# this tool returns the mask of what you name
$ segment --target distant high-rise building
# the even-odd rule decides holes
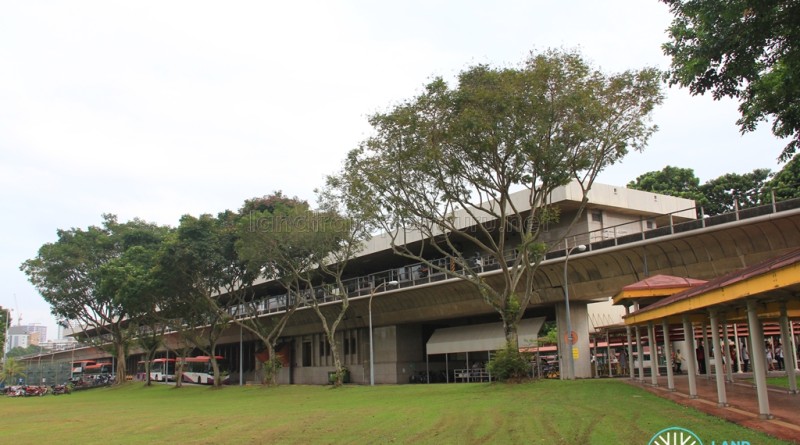
[[[47,327],[42,325],[34,324],[30,325],[23,325],[11,326],[8,331],[9,339],[8,346],[8,350],[18,347],[24,348],[31,345],[36,346],[47,341]]]
[[[29,335],[34,334],[34,333],[38,334],[38,338],[36,338],[37,344],[40,342],[47,342],[47,327],[43,325],[35,324],[31,324],[29,325],[24,325],[20,327],[26,328]]]

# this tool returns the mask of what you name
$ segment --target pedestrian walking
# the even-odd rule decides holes
[[[702,343],[700,343],[696,350],[696,356],[698,364],[700,374],[706,374],[705,355],[704,351],[704,347]]]
[[[682,374],[682,370],[681,370],[683,359],[683,357],[679,349],[676,351],[675,358],[675,370],[676,374]]]

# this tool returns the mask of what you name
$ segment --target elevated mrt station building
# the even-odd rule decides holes
[[[432,381],[459,382],[459,373],[488,361],[492,352],[505,344],[500,317],[482,298],[475,287],[467,281],[436,272],[392,253],[389,233],[372,237],[358,257],[350,261],[345,279],[351,306],[337,332],[339,351],[352,383],[369,383],[371,361],[375,383],[404,383],[425,381],[425,375]],[[587,207],[570,232],[565,233],[581,202],[581,190],[575,183],[553,192],[552,202],[560,207],[560,222],[546,227],[541,240],[548,243],[566,236],[564,243],[550,251],[535,276],[539,298],[531,302],[519,327],[521,347],[533,344],[544,322],[557,321],[560,332],[566,332],[563,276],[566,250],[579,245],[588,246],[582,254],[573,249],[568,262],[571,322],[580,353],[576,361],[576,377],[590,377],[589,336],[589,304],[607,301],[619,290],[621,268],[642,275],[648,267],[646,256],[634,254],[621,265],[598,258],[599,250],[613,248],[618,242],[644,240],[647,234],[685,222],[696,221],[698,213],[694,201],[600,184],[593,185]],[[283,333],[278,350],[284,365],[279,377],[281,383],[325,384],[335,367],[317,314],[309,307],[301,307],[291,317]],[[480,254],[465,245],[462,253],[465,258],[473,258],[482,278],[490,284],[503,285],[495,259]],[[278,316],[283,310],[283,290],[275,283],[262,283],[261,317]],[[254,353],[260,346],[244,331],[242,335],[244,381],[258,380],[259,365]],[[240,346],[240,328],[232,327],[219,354],[234,360],[232,369],[237,367]],[[317,294],[323,300],[322,309],[331,320],[341,303],[337,295]],[[423,241],[417,233],[403,233],[404,242],[416,246]],[[432,248],[427,261],[448,268],[447,258],[438,258]],[[520,192],[513,199],[527,200],[526,192]],[[370,317],[373,328],[371,349],[369,326]],[[511,259],[517,253],[511,248],[506,256]]]
[[[694,201],[596,183],[589,194],[587,207],[569,233],[567,229],[581,202],[581,190],[573,183],[554,191],[550,201],[560,207],[560,222],[547,226],[540,240],[551,243],[566,235],[565,241],[548,252],[533,278],[538,296],[527,307],[519,328],[521,347],[532,344],[545,321],[556,321],[559,333],[566,333],[565,275],[568,284],[571,326],[574,333],[575,377],[592,378],[590,334],[593,329],[590,315],[596,302],[605,308],[624,287],[656,274],[709,280],[777,256],[800,246],[800,200],[788,201],[706,218]],[[505,342],[499,316],[482,298],[472,283],[429,270],[391,252],[389,234],[374,236],[359,255],[349,263],[346,278],[350,306],[335,336],[343,364],[349,370],[349,382],[369,384],[371,374],[379,385],[429,381],[454,382],[470,378],[472,365],[485,363]],[[311,307],[300,307],[290,318],[276,349],[283,363],[278,382],[284,384],[327,384],[334,366],[320,320]],[[232,323],[220,343],[216,353],[224,357],[233,383],[260,381],[260,360],[265,360],[260,342],[251,334]],[[277,282],[258,283],[259,318],[278,317],[285,309],[285,292]],[[482,278],[492,285],[503,286],[496,261],[464,248],[464,258],[474,257]],[[334,316],[341,302],[339,296],[323,292],[316,295],[326,316]],[[59,353],[55,360],[99,358],[105,354],[90,348]],[[428,261],[445,266],[448,259],[431,250]],[[142,356],[133,350],[127,366],[133,373]],[[418,234],[406,233],[404,238],[409,245],[422,242]],[[560,335],[558,351],[569,351],[565,335]],[[528,197],[522,192],[512,198],[523,200]],[[166,343],[173,347],[176,339],[167,338]],[[586,246],[584,252],[574,248],[580,245]],[[507,252],[509,258],[516,254],[513,249]]]

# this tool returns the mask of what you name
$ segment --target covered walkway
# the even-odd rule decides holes
[[[715,379],[700,376],[696,379],[697,397],[690,397],[688,375],[674,376],[674,391],[669,389],[666,375],[658,378],[658,386],[632,379],[626,379],[630,384],[643,387],[650,392],[662,397],[755,430],[760,431],[781,439],[800,443],[800,402],[797,395],[791,393],[785,388],[768,386],[771,415],[770,419],[760,419],[756,389],[752,381],[752,373],[736,374],[733,383],[726,383],[727,406],[719,406]],[[786,375],[784,373],[771,373],[770,376]]]
[[[652,351],[661,350],[665,375],[660,375],[659,362],[651,360],[649,377],[645,378],[643,361],[638,362],[635,370],[631,360],[629,370],[632,382],[643,385],[662,395],[755,429],[763,430],[780,437],[800,440],[800,400],[796,379],[795,336],[793,319],[800,317],[800,249],[794,249],[765,261],[708,281],[685,282],[682,290],[665,285],[657,292],[642,287],[642,282],[627,287],[615,297],[615,302],[626,306],[625,322],[629,356],[634,357],[634,343],[637,355],[643,347]],[[786,365],[782,375],[788,376],[789,388],[777,389],[767,384],[767,377],[773,375],[773,355],[782,350]],[[749,351],[750,373],[733,372],[733,365],[744,351],[735,328],[741,324],[746,325],[746,341]],[[669,358],[675,356],[672,345],[679,341],[685,352],[682,362],[686,374],[674,374]],[[779,325],[779,340],[771,343],[764,338],[764,323]],[[668,287],[675,288],[676,293],[661,292]],[[734,336],[731,340],[729,327],[734,324]],[[632,329],[636,335],[635,341],[631,341]],[[674,277],[667,277],[661,280],[674,281]]]

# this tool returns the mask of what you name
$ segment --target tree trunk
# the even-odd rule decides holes
[[[518,336],[517,327],[516,323],[512,323],[505,317],[503,317],[503,327],[505,335],[506,341],[510,344],[515,346],[519,349],[519,341]]]
[[[127,373],[126,370],[126,359],[125,348],[122,342],[118,342],[116,346],[116,380],[115,384],[122,384],[126,382]]]
[[[267,351],[268,357],[267,361],[262,364],[264,369],[264,379],[262,383],[271,386],[276,386],[277,370],[275,366],[275,361],[277,358],[275,355],[275,350],[271,342],[267,341],[265,344]]]
[[[175,387],[177,388],[181,388],[182,386],[183,369],[184,365],[184,361],[180,359],[176,359],[176,368]]]
[[[345,371],[342,367],[338,348],[336,347],[333,336],[329,335],[327,339],[330,345],[335,369],[335,376],[336,378],[334,384],[337,388],[343,385]]]
[[[222,383],[221,381],[221,377],[218,363],[216,359],[216,356],[212,354],[211,357],[211,362],[214,376],[213,387],[221,387]],[[211,348],[212,352],[216,348]]]
[[[151,386],[151,368],[152,364],[150,358],[149,360],[149,356],[147,360],[145,363],[145,385],[147,386]]]

